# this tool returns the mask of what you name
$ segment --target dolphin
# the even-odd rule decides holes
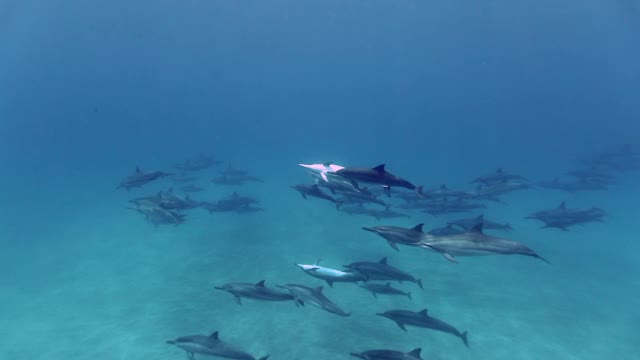
[[[174,345],[186,351],[189,359],[195,359],[195,354],[214,356],[224,358],[242,360],[256,360],[256,358],[249,354],[219,339],[218,331],[217,331],[208,336],[204,335],[193,335],[180,337],[174,340],[169,340],[165,342],[168,344]],[[269,354],[258,359],[259,360],[268,360]]]
[[[368,183],[379,184],[383,186],[387,195],[390,196],[390,190],[391,186],[403,187],[411,190],[415,190],[419,197],[421,197],[422,190],[422,186],[416,186],[407,180],[390,173],[385,170],[385,163],[372,168],[354,167],[347,167],[337,171],[336,174],[349,179],[357,183],[359,182]]]
[[[421,279],[417,279],[412,275],[392,266],[388,265],[386,256],[378,262],[356,262],[343,266],[346,268],[354,270],[359,272],[365,276],[367,280],[383,280],[408,281],[416,283],[422,290],[423,286]],[[421,242],[417,244],[423,244]]]
[[[306,168],[316,173],[319,173],[322,178],[325,182],[329,182],[329,179],[327,177],[327,173],[334,173],[340,170],[346,168],[335,164],[331,162],[320,164],[298,164],[298,165]]]
[[[320,189],[318,185],[296,185],[290,187],[299,192],[304,199],[307,199],[307,196],[310,196],[323,199],[335,203],[337,203],[336,199],[326,194]]]
[[[513,180],[517,180],[526,181],[527,179],[521,175],[506,173],[502,168],[498,168],[494,173],[486,174],[475,179],[470,183],[479,183],[487,185],[491,185],[505,181]]]
[[[292,295],[297,306],[304,306],[307,302],[326,311],[341,316],[349,316],[352,314],[346,312],[322,294],[323,288],[322,286],[314,288],[296,284],[286,284],[278,287],[285,289]]]
[[[173,175],[162,171],[143,172],[137,165],[133,174],[123,179],[116,189],[124,188],[128,191],[132,188],[137,188],[142,186],[155,180],[168,176]]]
[[[362,229],[376,234],[385,239],[392,248],[399,251],[397,244],[414,245],[421,241],[424,235],[422,228],[424,224],[419,224],[411,228],[407,228],[392,226],[385,226],[363,227]]]
[[[319,262],[315,262],[317,263],[312,265],[300,264],[295,264],[299,267],[307,274],[313,277],[320,279],[325,280],[330,287],[333,287],[333,282],[353,282],[364,281],[365,277],[361,274],[356,272],[346,272],[339,270],[329,268],[325,267],[319,266]]]
[[[474,226],[479,223],[483,223],[483,229],[509,230],[513,229],[509,223],[502,224],[486,219],[482,213],[476,217],[472,218],[468,218],[460,219],[448,222],[447,225],[457,226],[462,229],[466,231],[470,230]]]
[[[427,235],[417,246],[432,250],[441,253],[448,261],[457,262],[454,256],[504,255],[509,255],[516,254],[534,257],[549,263],[549,262],[524,244],[514,241],[483,234],[483,224],[479,223],[467,232],[459,234],[441,236]]]
[[[406,296],[410,299],[412,299],[411,292],[404,292],[398,289],[392,287],[388,281],[385,285],[377,284],[366,283],[363,285],[358,285],[362,288],[371,292],[376,299],[378,294],[397,295],[401,295]]]
[[[271,301],[280,301],[293,300],[293,296],[282,291],[265,287],[265,279],[255,284],[247,283],[231,283],[220,286],[215,286],[215,289],[227,291],[233,295],[237,304],[241,305],[241,299],[242,297],[260,300]]]
[[[417,327],[427,328],[451,334],[460,338],[467,347],[469,347],[467,336],[467,332],[462,333],[450,324],[429,315],[427,309],[423,309],[422,311],[416,312],[405,310],[393,310],[375,314],[379,316],[385,317],[395,322],[403,331],[407,331],[405,325],[411,325]]]
[[[422,360],[421,353],[421,348],[417,348],[407,353],[393,350],[370,350],[359,353],[350,353],[351,356],[367,360]]]

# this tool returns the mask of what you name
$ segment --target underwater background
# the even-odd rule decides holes
[[[347,215],[319,199],[304,199],[289,186],[312,181],[299,163],[335,162],[340,165],[372,167],[384,163],[389,171],[432,189],[444,184],[457,189],[470,189],[473,178],[501,167],[535,181],[550,180],[579,166],[579,161],[627,144],[640,145],[640,5],[634,1],[391,1],[47,0],[0,0],[0,184],[4,194],[0,209],[0,359],[181,359],[185,352],[164,342],[178,336],[219,331],[221,338],[258,357],[271,354],[270,359],[348,359],[350,352],[387,348],[408,351],[421,346],[423,359],[638,359],[640,276],[640,171],[612,172],[616,180],[604,191],[564,192],[534,187],[504,196],[503,203],[488,203],[482,214],[510,223],[514,230],[495,234],[525,243],[552,263],[520,256],[464,257],[457,265],[424,250],[401,247],[399,253],[360,227],[378,225],[438,227],[459,216],[410,212],[410,218],[386,219]],[[190,195],[203,202],[224,198],[235,191],[258,199],[262,211],[244,214],[190,210],[183,224],[155,226],[127,206],[130,199],[178,186],[167,177],[128,191],[115,187],[136,168],[177,172],[171,166],[201,154],[211,155],[263,180],[238,186],[215,185],[209,181],[227,164],[196,172],[204,191]],[[398,285],[414,297],[374,297],[352,284],[337,284],[323,292],[353,315],[341,318],[309,306],[248,300],[237,306],[231,295],[213,288],[227,282],[327,285],[296,268],[296,262],[337,268],[357,260],[375,261],[387,256],[390,263],[423,279],[424,291],[410,283]],[[375,314],[389,309],[424,309],[469,333],[470,349],[449,335],[416,327],[406,332]],[[535,211],[555,207],[564,200],[571,207],[606,209],[606,220],[560,231],[523,218]]]

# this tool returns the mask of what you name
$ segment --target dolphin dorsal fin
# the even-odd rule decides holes
[[[469,232],[474,233],[483,234],[483,226],[484,224],[482,222],[475,225],[471,228]]]
[[[408,353],[409,356],[414,357],[418,359],[422,359],[421,356],[421,348],[416,348]]]
[[[423,227],[424,223],[419,223],[421,224],[418,224],[412,228],[412,230],[420,232],[423,232]]]
[[[218,340],[219,338],[218,331],[216,331],[212,333],[209,337],[213,339]]]
[[[421,315],[426,316],[428,315],[428,309],[426,308],[422,310],[418,313]]]
[[[558,207],[560,209],[566,209],[566,203],[564,200],[563,203],[562,201]]]
[[[265,287],[265,280],[262,280],[257,283],[256,282],[256,286],[261,287]]]
[[[319,293],[322,293],[323,289],[323,286],[319,286],[315,288],[315,291]]]
[[[386,266],[387,262],[387,257],[382,258],[379,262],[381,264],[385,264]]]
[[[385,172],[385,165],[387,164],[381,164],[377,166],[372,169],[376,171],[379,172]]]

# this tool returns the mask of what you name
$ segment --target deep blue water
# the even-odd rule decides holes
[[[341,1],[234,1],[2,0],[0,4],[0,183],[5,192],[0,207],[0,322],[5,330],[0,338],[0,359],[177,359],[185,354],[163,342],[176,336],[219,331],[221,337],[258,357],[270,353],[272,359],[347,359],[351,352],[385,347],[405,351],[422,346],[424,359],[631,359],[637,357],[638,298],[640,291],[637,233],[640,229],[640,171],[612,172],[616,181],[606,190],[573,194],[536,188],[504,195],[505,204],[487,203],[486,215],[512,224],[514,231],[494,234],[525,243],[551,261],[552,265],[519,256],[467,257],[453,265],[438,255],[405,247],[399,252],[359,228],[379,224],[437,227],[449,220],[478,213],[435,217],[412,211],[410,219],[378,220],[344,214],[318,199],[305,201],[288,186],[311,181],[297,164],[330,161],[349,166],[374,166],[386,162],[388,170],[432,189],[446,182],[451,188],[472,189],[469,180],[500,167],[535,181],[551,179],[579,166],[577,159],[591,157],[624,144],[640,145],[640,5],[633,1]],[[230,188],[208,182],[226,164],[199,172],[206,191],[191,196],[211,202],[235,191],[257,197],[264,212],[241,215],[190,210],[184,225],[155,227],[127,208],[128,200],[178,185],[166,178],[127,192],[114,187],[135,169],[175,171],[171,165],[204,153],[260,176],[265,182]],[[353,315],[345,319],[310,307],[246,300],[242,307],[212,287],[221,283],[266,281],[270,285],[294,282],[315,286],[324,284],[303,273],[292,264],[316,262],[335,268],[356,260],[378,260],[386,255],[393,264],[424,279],[425,291],[410,283],[401,284],[414,298],[373,297],[348,283],[323,291]],[[588,224],[565,231],[541,228],[523,216],[566,202],[572,207],[598,206],[609,212],[605,222]],[[469,332],[470,350],[452,336],[412,327],[407,334],[374,313],[397,308],[428,311]]]

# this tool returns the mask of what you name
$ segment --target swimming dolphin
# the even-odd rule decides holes
[[[359,353],[351,353],[350,355],[361,359],[370,360],[422,360],[421,353],[421,348],[417,348],[407,353],[393,350],[370,350]]]
[[[241,305],[241,299],[242,297],[260,300],[271,301],[280,301],[293,300],[293,296],[282,291],[265,287],[265,279],[255,284],[247,283],[231,283],[220,286],[215,286],[215,289],[227,291],[233,295],[237,304]]]
[[[303,306],[308,303],[331,313],[341,316],[350,316],[351,314],[344,311],[337,305],[323,295],[323,287],[321,286],[314,288],[296,284],[285,284],[287,285],[278,286],[288,291],[292,295],[297,306]]]
[[[325,280],[330,287],[333,287],[333,282],[353,282],[364,281],[365,277],[361,274],[356,272],[347,272],[330,268],[319,266],[319,262],[315,262],[317,263],[312,265],[302,264],[295,264],[299,267],[307,274],[313,277],[320,279]]]
[[[316,173],[319,173],[322,178],[325,182],[329,182],[329,179],[327,177],[327,173],[334,173],[339,170],[344,169],[344,167],[339,165],[334,164],[331,162],[320,164],[298,164],[298,165],[306,168]]]
[[[441,253],[448,261],[457,262],[454,256],[504,255],[510,255],[514,254],[535,257],[548,263],[548,261],[539,255],[533,250],[521,243],[484,234],[483,231],[483,224],[479,223],[466,233],[442,236],[427,235],[417,246],[432,250]]]
[[[424,224],[419,224],[411,228],[407,228],[392,226],[384,226],[362,227],[362,229],[376,234],[385,239],[392,248],[399,251],[397,244],[414,245],[421,241],[424,235],[422,228]]]
[[[415,283],[422,289],[423,285],[421,279],[417,279],[412,275],[392,266],[388,265],[386,256],[377,262],[368,262],[364,261],[360,262],[354,262],[343,267],[357,271],[366,277],[366,280],[382,280],[409,281]],[[422,244],[421,242],[417,244]]]
[[[407,180],[390,173],[385,170],[385,163],[372,168],[348,167],[336,171],[336,174],[344,177],[356,182],[379,184],[383,186],[387,195],[390,196],[390,190],[391,186],[403,187],[411,190],[415,190],[420,198],[422,191],[422,186],[416,186]]]
[[[142,186],[155,180],[168,176],[173,175],[162,171],[143,172],[137,165],[133,174],[123,179],[116,189],[123,188],[128,191],[132,188],[137,188]]]
[[[479,183],[487,185],[490,185],[506,181],[513,180],[519,180],[526,181],[527,179],[521,175],[506,173],[502,168],[498,168],[495,172],[481,176],[470,182],[473,183]]]
[[[376,314],[379,316],[385,317],[395,322],[403,331],[407,331],[405,325],[411,325],[417,327],[427,328],[451,334],[460,338],[467,347],[469,347],[467,336],[467,332],[461,332],[451,325],[439,319],[430,316],[427,309],[423,309],[422,311],[416,312],[405,310],[393,310]]]
[[[386,284],[382,285],[383,284],[378,284],[366,283],[362,285],[358,285],[362,288],[371,292],[376,299],[378,294],[397,295],[401,295],[406,296],[410,299],[412,299],[411,292],[404,292],[398,289],[392,287],[388,281]]]
[[[299,192],[304,199],[307,199],[307,196],[310,196],[327,200],[331,202],[336,203],[336,199],[326,194],[320,189],[318,185],[304,185],[303,184],[299,185],[291,186],[291,188]]]
[[[472,228],[479,223],[483,223],[483,229],[507,230],[511,230],[513,229],[509,223],[502,224],[486,219],[483,214],[473,218],[467,218],[455,220],[451,221],[446,224],[456,226],[468,232]]]
[[[217,331],[208,336],[202,335],[193,335],[180,337],[174,340],[169,340],[165,342],[168,344],[174,345],[186,351],[188,356],[191,360],[195,359],[195,354],[214,356],[231,359],[244,360],[256,360],[253,356],[219,339],[218,331]],[[257,360],[268,360],[269,355],[264,356]]]

